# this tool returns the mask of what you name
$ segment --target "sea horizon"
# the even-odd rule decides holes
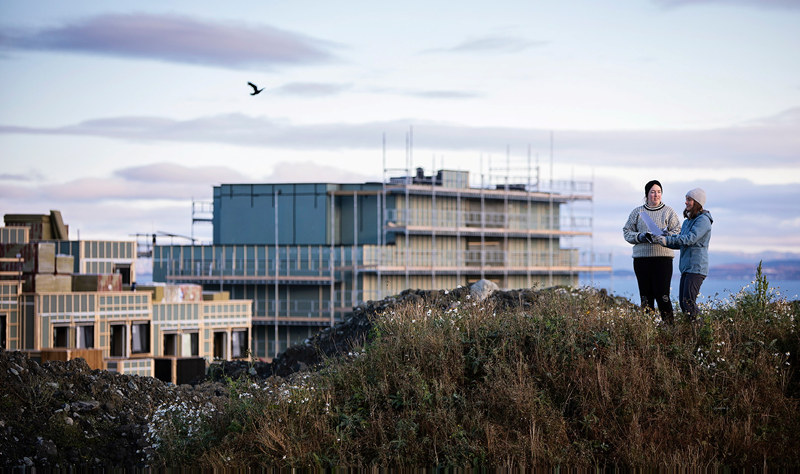
[[[742,291],[753,291],[754,285],[754,278],[719,278],[707,277],[701,287],[697,303],[702,303],[708,300],[719,302],[724,302]],[[635,276],[621,276],[605,274],[581,274],[579,278],[579,285],[603,289],[616,296],[626,297],[635,303],[639,304],[638,287]],[[768,283],[774,297],[789,300],[800,300],[800,280],[772,280],[768,279]],[[680,273],[672,275],[670,297],[677,302],[678,289],[680,280]]]

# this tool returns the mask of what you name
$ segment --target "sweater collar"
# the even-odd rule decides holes
[[[645,203],[643,207],[648,210],[651,211],[656,211],[662,209],[665,205],[662,201],[660,204],[654,207],[652,207]]]

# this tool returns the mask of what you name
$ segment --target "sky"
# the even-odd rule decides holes
[[[622,227],[632,209],[643,203],[645,182],[656,178],[663,184],[664,202],[681,214],[686,190],[703,187],[714,219],[711,265],[736,256],[800,258],[800,0],[590,0],[408,1],[391,3],[355,0],[325,2],[304,0],[216,2],[5,0],[0,3],[0,213],[41,214],[60,209],[72,238],[130,240],[137,234],[164,232],[210,240],[210,224],[192,224],[192,201],[211,201],[214,185],[228,183],[377,181],[408,168],[469,170],[475,184],[535,176],[542,183],[567,180],[590,182],[594,198],[590,205],[574,206],[568,212],[591,218],[594,235],[590,242],[565,242],[612,257],[616,265],[630,266],[630,245],[622,239]],[[248,81],[265,89],[253,97]]]

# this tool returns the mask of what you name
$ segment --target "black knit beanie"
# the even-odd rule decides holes
[[[658,180],[650,180],[645,186],[645,195],[649,195],[648,194],[653,185],[658,185],[662,190],[663,192],[663,188],[661,184]]]

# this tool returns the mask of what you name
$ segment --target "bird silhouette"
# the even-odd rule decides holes
[[[263,89],[264,88],[258,89],[256,85],[251,82],[248,82],[248,85],[252,87],[254,91],[249,95],[254,95],[252,96],[259,94]]]

